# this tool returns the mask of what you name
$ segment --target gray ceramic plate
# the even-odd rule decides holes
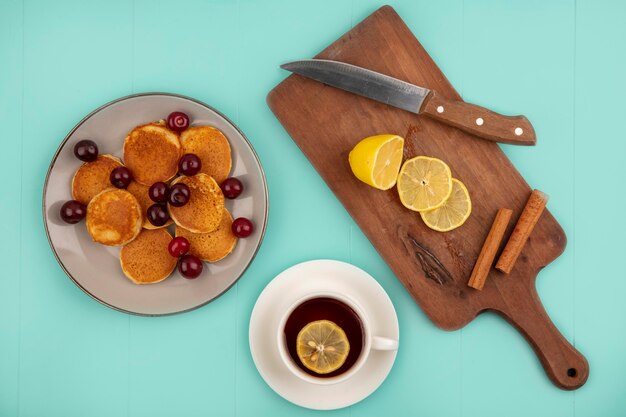
[[[45,228],[54,255],[65,272],[84,292],[105,305],[124,312],[142,315],[165,315],[188,311],[208,303],[229,289],[250,265],[262,241],[266,226],[268,213],[268,195],[265,176],[258,158],[251,145],[241,131],[223,115],[208,105],[187,97],[162,93],[149,93],[125,97],[106,104],[85,117],[63,140],[52,160],[44,186],[43,211]],[[151,285],[135,285],[123,275],[119,260],[119,247],[108,247],[94,243],[86,229],[84,221],[74,225],[65,224],[60,218],[59,211],[62,204],[71,198],[71,178],[81,163],[73,154],[73,147],[78,140],[89,139],[96,141],[100,151],[122,157],[123,140],[128,132],[138,125],[166,118],[171,111],[182,111],[189,115],[192,125],[210,125],[219,128],[226,136],[231,144],[233,161],[232,175],[241,179],[245,187],[244,193],[235,200],[226,200],[226,206],[235,218],[244,216],[254,221],[255,230],[250,237],[240,240],[232,253],[223,260],[212,264],[205,263],[202,275],[194,280],[186,280],[176,271],[164,281]]]

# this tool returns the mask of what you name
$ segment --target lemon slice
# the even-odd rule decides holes
[[[349,163],[353,173],[358,179],[375,188],[382,190],[386,190],[391,188],[395,185],[403,155],[404,140],[401,136],[387,134],[364,138],[355,146],[349,154]]]
[[[344,363],[347,358],[350,348],[348,339],[343,329],[330,320],[320,320],[309,323],[299,332],[296,342],[296,349],[298,357],[304,366],[310,370],[319,374],[326,374],[334,371],[340,368]]]
[[[472,206],[470,197],[467,189],[463,183],[457,179],[452,178],[452,193],[442,206],[434,210],[421,212],[420,214],[423,220],[428,227],[434,230],[444,232],[452,230],[462,225],[471,214]]]
[[[452,188],[452,180],[450,168],[442,161],[438,159],[424,156],[419,156],[406,161],[402,167],[398,176],[397,187],[400,199],[403,205],[408,208],[415,211],[425,211],[434,209],[443,205],[450,195]]]

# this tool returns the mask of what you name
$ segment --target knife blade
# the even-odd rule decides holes
[[[281,68],[303,76],[352,93],[417,114],[422,114],[438,121],[455,127],[474,135],[491,141],[521,145],[534,145],[536,141],[535,133],[531,124],[525,116],[505,116],[479,106],[456,100],[449,100],[432,90],[403,81],[381,73],[338,61],[318,59],[292,61],[281,66]]]

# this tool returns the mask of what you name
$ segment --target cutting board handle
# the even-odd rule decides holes
[[[570,344],[559,331],[547,314],[534,287],[525,287],[529,293],[525,295],[515,293],[515,299],[507,303],[506,311],[497,311],[502,315],[525,336],[535,351],[550,379],[559,387],[566,390],[573,390],[579,388],[586,382],[589,372],[589,366],[585,357]],[[512,276],[505,279],[512,279]]]

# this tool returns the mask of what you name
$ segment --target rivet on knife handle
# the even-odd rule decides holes
[[[434,119],[453,126],[476,136],[493,141],[519,145],[536,145],[536,138],[534,130],[528,119],[524,116],[505,116],[476,105],[454,100],[448,100],[432,91],[426,99],[419,112]]]

